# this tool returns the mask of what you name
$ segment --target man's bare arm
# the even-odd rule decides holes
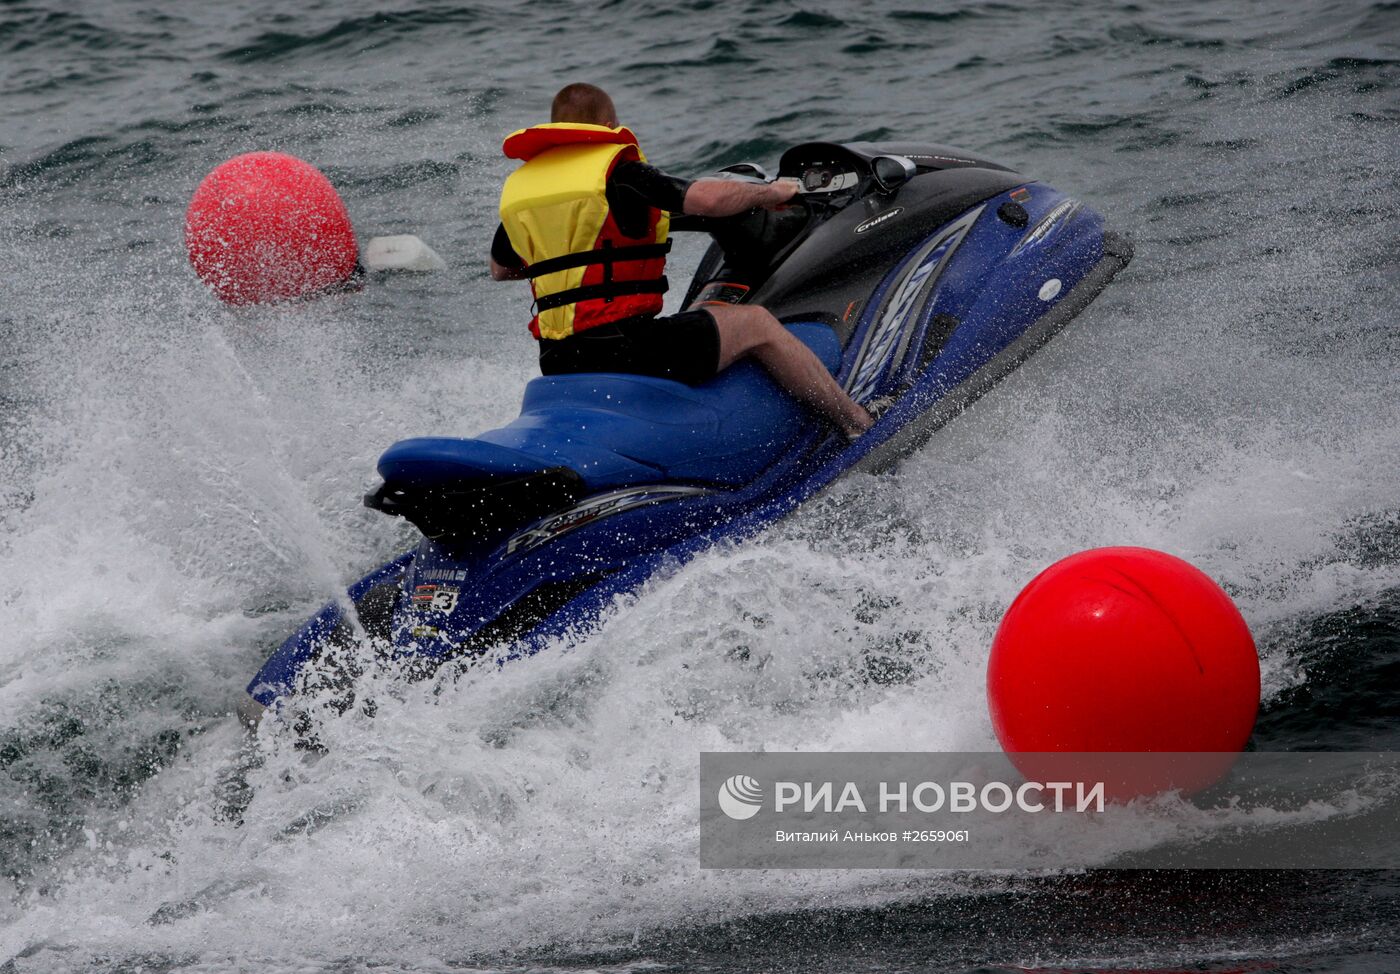
[[[525,268],[508,268],[498,263],[493,257],[489,259],[490,274],[493,280],[498,281],[520,280],[525,278],[526,274]]]
[[[781,179],[771,183],[758,183],[716,178],[702,178],[691,184],[684,197],[684,213],[690,215],[720,217],[735,215],[757,207],[773,208],[784,204],[798,192],[800,186],[795,180]]]
[[[691,215],[721,217],[738,214],[757,207],[773,208],[784,204],[800,190],[796,180],[783,179],[770,183],[756,183],[714,178],[702,178],[691,184],[684,198],[684,213]],[[512,268],[502,265],[492,257],[489,262],[491,278],[496,281],[522,280],[527,276],[525,268]]]

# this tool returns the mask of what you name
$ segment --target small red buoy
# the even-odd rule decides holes
[[[1119,781],[1108,783],[1109,797],[1126,798],[1176,787],[1187,794],[1208,786],[1224,774],[1251,734],[1259,705],[1260,675],[1256,648],[1246,623],[1229,596],[1203,572],[1175,556],[1143,548],[1113,547],[1082,552],[1057,562],[1032,580],[1009,607],[993,640],[987,675],[988,698],[994,731],[1006,752],[1026,776],[1043,781],[1047,761],[1029,757],[1037,752],[1197,752],[1217,755],[1168,766],[1162,762],[1140,762],[1140,774],[1124,773],[1125,762],[1112,764]]]
[[[241,304],[287,300],[311,295],[348,280],[356,270],[357,246],[346,208],[333,186],[319,170],[298,158],[275,152],[254,152],[233,157],[210,172],[196,190],[186,214],[186,243],[190,260],[200,279],[226,303]]]

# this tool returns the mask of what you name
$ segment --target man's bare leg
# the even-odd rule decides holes
[[[818,412],[849,436],[859,435],[873,424],[873,417],[864,407],[852,401],[811,349],[785,329],[770,312],[760,306],[742,305],[706,305],[717,323],[720,339],[719,369],[723,370],[745,356],[753,356],[786,392]]]

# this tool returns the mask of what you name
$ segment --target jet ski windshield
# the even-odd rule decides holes
[[[784,153],[779,163],[779,176],[800,179],[806,192],[834,192],[846,189],[857,191],[863,186],[868,190],[880,159],[891,157],[908,161],[920,173],[971,167],[1007,171],[1011,171],[1008,167],[962,150],[938,145],[917,143],[825,142],[809,142],[793,146]]]

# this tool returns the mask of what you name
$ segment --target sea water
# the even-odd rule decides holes
[[[1254,747],[1385,750],[1400,745],[1400,398],[1393,387],[1400,359],[1400,7],[1393,3],[764,2],[604,2],[169,4],[8,2],[0,10],[0,964],[5,971],[992,970],[1390,971],[1400,964],[1400,886],[1385,873],[1091,873],[1076,875],[704,871],[698,868],[696,776],[700,750],[993,750],[983,688],[988,645],[1003,608],[1039,569],[1083,547],[1127,543],[1169,550],[1204,568],[1236,598],[1260,645],[1265,695]],[[510,420],[535,366],[524,285],[491,283],[485,268],[508,131],[544,119],[554,89],[576,79],[605,85],[655,164],[690,177],[811,139],[932,141],[968,147],[1085,200],[1136,242],[1136,261],[1061,337],[889,475],[852,475],[754,543],[711,551],[617,604],[596,634],[442,689],[386,684],[373,719],[356,710],[318,727],[325,753],[306,753],[272,726],[248,741],[231,712],[268,651],[349,581],[414,543],[412,528],[359,506],[381,450],[408,435],[469,435]],[[300,306],[222,308],[195,280],[182,249],[183,208],[203,174],[230,155],[259,148],[289,152],[320,166],[342,192],[360,236],[414,231],[446,258],[450,269]],[[688,239],[673,254],[673,280],[685,279],[704,245]],[[1085,862],[1109,861],[1115,849],[1084,840]]]

